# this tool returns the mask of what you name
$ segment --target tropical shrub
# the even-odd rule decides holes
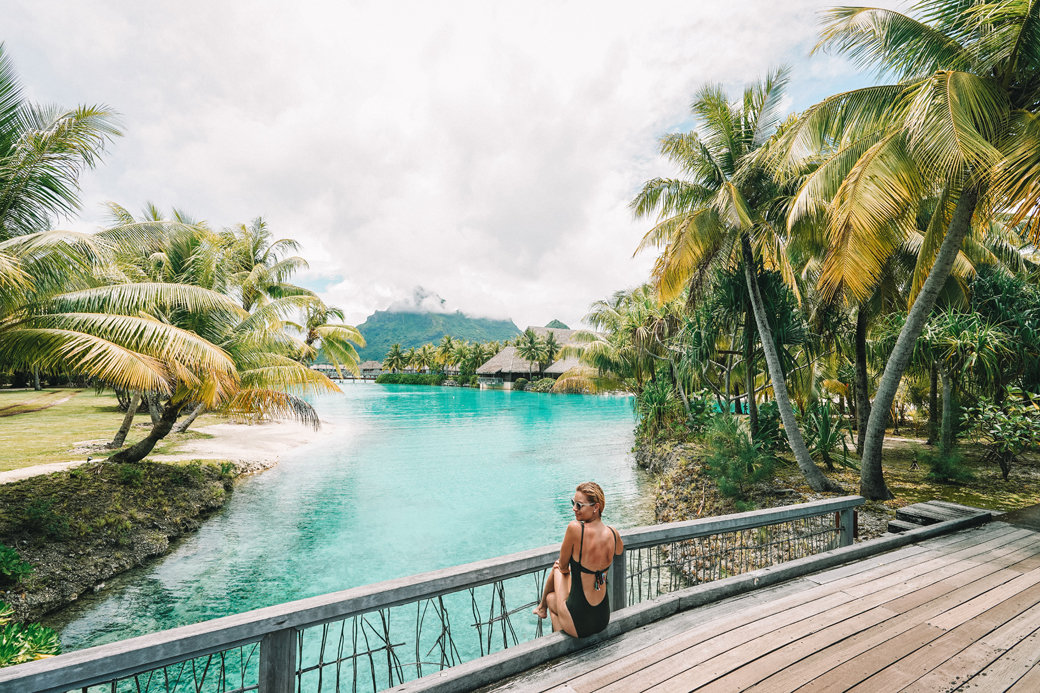
[[[526,390],[530,380],[522,377],[513,382],[512,389],[518,391],[522,391]]]
[[[780,427],[781,421],[778,407],[774,401],[768,401],[758,405],[758,430],[754,440],[763,446],[765,450],[776,451],[782,450],[786,444],[786,439]]]
[[[830,471],[834,469],[834,462],[832,454],[845,440],[845,432],[841,425],[841,420],[832,416],[830,400],[820,400],[809,407],[805,415],[805,433],[806,443],[812,455],[824,461]],[[843,464],[848,465],[847,457],[843,457]]]
[[[1040,449],[1040,408],[1033,401],[1037,395],[1030,395],[1028,399],[1021,397],[1021,393],[1015,392],[1016,400],[1007,400],[1000,406],[986,399],[981,400],[966,412],[970,429],[977,440],[986,446],[987,452],[984,461],[996,461],[1001,469],[1003,479],[1007,481],[1013,462],[1025,451]]]
[[[376,377],[376,383],[383,384],[427,385],[434,386],[438,386],[444,383],[446,376],[442,373],[383,373]]]
[[[0,601],[0,668],[59,654],[61,650],[59,637],[55,631],[38,624],[16,624],[13,619],[13,608]]]
[[[671,383],[665,380],[655,380],[648,383],[641,393],[636,396],[636,407],[640,417],[639,429],[643,433],[653,436],[676,419],[681,418],[682,414],[681,403],[676,395]]]
[[[689,398],[689,415],[687,418],[687,427],[692,434],[696,435],[703,433],[716,415],[716,403],[710,396],[708,390],[702,390],[693,394]]]
[[[537,380],[529,384],[527,388],[528,391],[543,393],[552,392],[556,382],[555,378],[546,377]]]
[[[30,564],[22,560],[16,549],[0,544],[0,584],[16,584],[25,576],[31,573],[34,570]]]
[[[723,495],[738,501],[738,509],[745,510],[751,507],[748,497],[751,485],[772,477],[775,459],[772,453],[759,441],[755,441],[741,425],[738,418],[724,412],[713,419],[703,438],[705,452],[704,469],[713,479]]]

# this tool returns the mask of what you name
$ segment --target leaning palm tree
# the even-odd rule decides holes
[[[886,258],[905,235],[922,204],[939,198],[935,221],[923,239],[915,280],[918,291],[880,379],[867,427],[861,470],[861,494],[872,499],[892,498],[883,478],[881,459],[887,417],[912,353],[973,223],[1002,210],[1013,210],[1021,220],[1028,220],[1034,242],[1040,239],[1040,225],[1035,214],[1040,198],[1040,23],[1037,2],[923,0],[915,8],[918,19],[886,8],[840,7],[827,13],[819,49],[836,49],[860,64],[896,78],[896,83],[837,94],[808,109],[786,132],[783,163],[799,167],[806,158],[823,160],[803,186],[792,211],[794,215],[824,215],[830,248],[821,276],[820,288],[833,294],[843,288],[862,301],[876,284]]]
[[[797,424],[755,269],[760,265],[776,269],[793,285],[793,272],[783,249],[785,232],[777,211],[781,193],[757,153],[776,132],[786,79],[785,70],[779,70],[745,91],[741,103],[731,104],[719,86],[704,87],[690,105],[699,127],[696,131],[662,137],[661,151],[680,167],[689,179],[655,179],[648,181],[631,205],[638,216],[658,215],[659,221],[645,236],[636,251],[661,248],[653,276],[662,299],[669,300],[687,288],[694,296],[713,266],[742,266],[755,321],[776,400],[788,441],[799,467],[812,489],[819,491],[839,491],[841,487],[825,477],[812,460]]]
[[[356,377],[360,376],[359,364],[360,360],[356,347],[365,347],[365,340],[356,327],[347,324],[330,322],[334,319],[341,321],[346,318],[342,309],[332,306],[328,306],[315,297],[315,301],[305,308],[305,319],[301,329],[304,334],[304,344],[311,349],[322,349],[341,377],[344,368]]]

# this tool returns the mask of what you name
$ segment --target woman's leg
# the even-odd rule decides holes
[[[554,587],[554,581],[553,574],[555,571],[555,566],[547,576],[546,580],[540,600],[533,612],[539,619],[543,619],[547,617],[547,607],[549,594],[552,594]]]
[[[570,581],[573,577],[569,574],[565,575],[557,569],[552,572],[553,584],[553,592],[548,596],[547,603],[554,632],[561,630],[572,636],[577,637],[576,630],[570,613],[566,605],[566,601],[570,591]]]

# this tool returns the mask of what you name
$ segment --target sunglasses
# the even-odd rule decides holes
[[[583,503],[572,500],[571,502],[572,506],[575,510],[580,510],[585,507],[590,507],[596,504],[592,503]]]

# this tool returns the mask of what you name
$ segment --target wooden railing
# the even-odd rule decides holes
[[[241,693],[284,693],[382,689],[541,636],[541,622],[530,615],[549,566],[558,555],[558,545],[546,547],[269,607],[87,649],[0,670],[0,693],[134,691]],[[621,530],[627,551],[613,562],[608,580],[612,610],[678,589],[849,545],[853,542],[854,508],[863,503],[862,497],[852,496],[699,520]],[[459,613],[469,610],[473,618],[461,619]]]

